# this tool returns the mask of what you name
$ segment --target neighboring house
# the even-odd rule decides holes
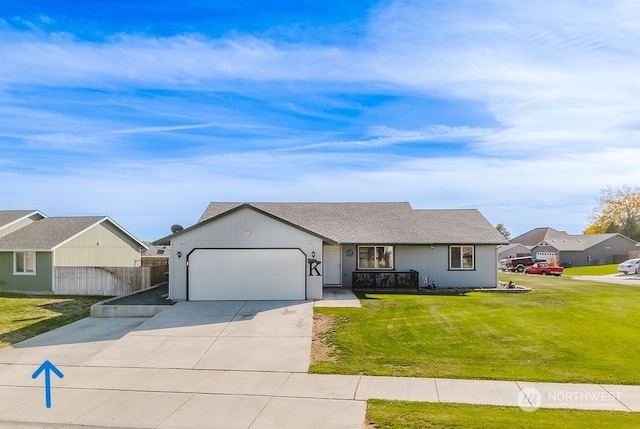
[[[140,250],[146,246],[113,221],[107,217],[46,217],[39,212],[0,211],[0,230],[9,233],[0,233],[0,290],[8,291],[58,293],[59,289],[57,283],[56,270],[61,267],[134,267],[140,265]]]
[[[141,266],[168,266],[169,262],[169,258],[170,250],[169,246],[155,246],[151,243],[146,241],[144,243],[147,248],[142,251],[141,258]]]
[[[380,273],[384,281],[406,281],[409,274],[421,286],[434,282],[440,287],[495,287],[497,283],[497,245],[506,244],[504,237],[476,210],[417,210],[405,203],[211,203],[195,225],[156,241],[155,245],[171,245],[169,280],[169,297],[174,300],[321,299],[324,286],[352,288],[353,284]]]
[[[549,227],[539,227],[531,230],[514,238],[510,239],[510,243],[515,244],[513,243],[520,244],[529,248],[530,249],[535,246],[546,240],[551,240],[558,237],[563,237],[569,234],[565,231],[559,231]]]
[[[531,256],[531,252],[530,248],[518,243],[511,243],[506,245],[502,245],[498,247],[498,259],[499,261],[507,258],[511,258],[527,256]]]
[[[566,235],[543,240],[531,249],[532,255],[537,259],[568,266],[580,266],[614,264],[628,259],[630,251],[634,250],[637,243],[633,240],[618,233]]]
[[[629,252],[635,248],[637,242],[617,233],[571,235],[564,231],[560,231],[547,227],[542,227],[534,229],[510,240],[512,245],[519,244],[529,248],[531,254],[535,259],[547,261],[553,265],[580,266],[597,265],[619,263],[628,258]]]

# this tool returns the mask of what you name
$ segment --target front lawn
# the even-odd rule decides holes
[[[569,268],[565,268],[564,275],[571,276],[599,276],[613,274],[617,274],[617,264],[611,264],[609,265],[598,265],[581,267]]]
[[[0,298],[0,348],[13,344],[89,316],[89,311],[92,304],[106,299],[106,297],[84,296],[30,296],[1,293]]]
[[[442,403],[428,403],[369,400],[366,419],[369,428],[383,429],[432,428],[442,429],[447,428],[465,429],[478,428],[507,429],[523,429],[572,428],[581,429],[589,427],[610,429],[640,427],[640,413],[631,413],[608,411],[593,411],[562,409],[539,409],[533,412],[524,411],[517,407],[507,407],[467,405]]]
[[[640,288],[634,287],[578,281],[566,278],[501,274],[501,279],[532,287],[534,292],[523,294],[470,293],[464,296],[436,295],[406,295],[362,294],[362,308],[316,308],[316,312],[332,316],[336,325],[324,338],[336,349],[333,361],[315,363],[310,372],[326,373],[455,378],[625,384],[640,384],[640,368],[637,358],[640,354]]]

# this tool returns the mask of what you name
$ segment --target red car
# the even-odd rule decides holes
[[[553,275],[557,276],[561,276],[564,270],[564,267],[557,267],[549,265],[549,263],[545,262],[536,262],[531,266],[526,268],[524,271],[525,274]]]

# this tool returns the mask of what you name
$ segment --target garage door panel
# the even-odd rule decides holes
[[[306,257],[299,249],[197,249],[189,256],[189,300],[305,300]]]

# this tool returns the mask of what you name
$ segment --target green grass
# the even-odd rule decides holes
[[[454,404],[406,402],[392,401],[369,400],[366,420],[371,428],[384,429],[432,428],[443,429],[452,428],[461,429],[482,428],[501,429],[570,428],[581,429],[591,427],[605,429],[640,427],[640,413],[631,413],[608,411],[596,411],[553,409],[539,409],[533,412],[524,411],[517,407],[482,406]]]
[[[617,264],[611,264],[609,265],[600,265],[580,267],[570,268],[565,268],[564,275],[569,276],[597,276],[613,274],[617,274]]]
[[[1,293],[0,298],[0,349],[56,328],[73,322],[88,316],[91,305],[107,298],[106,297],[84,296],[29,296]]]
[[[533,287],[533,292],[525,294],[494,294],[474,292],[465,296],[369,294],[363,295],[362,308],[315,308],[319,312],[333,316],[337,322],[327,337],[328,341],[337,348],[335,362],[321,362],[310,367],[313,373],[327,373],[481,379],[627,384],[640,384],[640,368],[637,358],[640,354],[640,288],[580,281],[564,278],[501,274],[501,280],[513,279],[517,284]]]

